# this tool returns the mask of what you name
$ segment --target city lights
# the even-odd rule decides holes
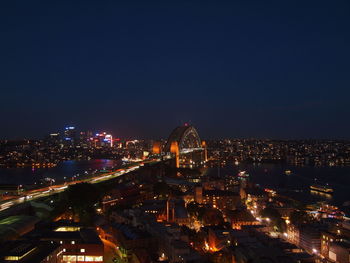
[[[267,1],[172,1],[133,3],[129,1],[30,1],[1,1],[1,63],[0,196],[0,258],[7,262],[62,263],[130,263],[153,262],[176,263],[249,263],[255,262],[350,263],[350,109],[349,105],[350,33],[350,1],[281,1],[274,3]]]

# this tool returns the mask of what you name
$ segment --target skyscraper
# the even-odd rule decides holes
[[[76,132],[75,127],[71,126],[67,126],[66,128],[65,126],[64,135],[64,141],[66,145],[73,145],[75,144],[76,136]]]

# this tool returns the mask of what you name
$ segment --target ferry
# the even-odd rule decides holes
[[[311,185],[310,188],[311,190],[315,191],[329,194],[333,194],[334,191],[333,188],[332,188],[327,185],[326,186],[324,185],[319,185],[313,184],[315,185]]]
[[[249,177],[249,175],[250,174],[246,173],[246,171],[241,171],[238,173],[238,177],[245,178]]]
[[[291,175],[292,173],[292,171],[290,170],[285,170],[285,174],[287,175]]]

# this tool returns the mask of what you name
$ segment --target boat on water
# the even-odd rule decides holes
[[[329,187],[328,185],[324,185],[314,184],[315,185],[311,185],[310,188],[311,190],[315,191],[329,194],[333,194],[334,191],[333,188]]]
[[[292,171],[290,170],[285,170],[285,174],[287,175],[291,175],[292,173]]]
[[[250,174],[246,173],[246,171],[241,171],[238,173],[238,177],[245,178],[249,177],[249,175]]]

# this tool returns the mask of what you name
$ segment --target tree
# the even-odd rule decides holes
[[[272,221],[277,221],[280,217],[281,219],[281,216],[279,212],[276,209],[268,207],[266,208],[264,208],[261,213],[261,217],[265,218],[269,218]]]
[[[282,233],[286,231],[287,227],[285,222],[281,217],[280,213],[275,209],[273,208],[268,207],[264,209],[263,209],[261,213],[261,216],[265,218],[269,218],[276,231],[280,232]]]
[[[305,211],[300,210],[296,210],[292,212],[290,216],[290,222],[295,225],[307,223],[313,220],[312,219]]]
[[[170,189],[169,185],[164,182],[156,182],[158,183],[154,184],[153,189],[154,193],[159,196],[165,197],[169,195],[170,195],[171,191],[171,187]]]
[[[198,209],[197,218],[199,221],[203,221],[204,216],[206,213],[207,209],[204,207],[200,206]]]
[[[95,215],[95,204],[99,202],[101,197],[100,193],[95,185],[87,183],[80,183],[78,184],[70,185],[67,190],[62,193],[61,197],[61,201],[66,204],[68,208],[72,209],[73,214],[73,218],[77,216],[82,224],[86,225],[90,225],[93,223],[93,219]]]
[[[283,233],[287,231],[287,226],[285,222],[282,218],[279,218],[275,223],[275,227],[278,232]]]
[[[203,216],[203,224],[206,225],[219,225],[224,223],[223,215],[222,214],[220,210],[212,208],[207,208],[209,209],[206,209],[205,213]]]
[[[187,211],[190,216],[197,217],[198,215],[199,210],[199,206],[198,203],[194,202],[189,202],[191,203],[188,203],[186,207],[187,209]]]

